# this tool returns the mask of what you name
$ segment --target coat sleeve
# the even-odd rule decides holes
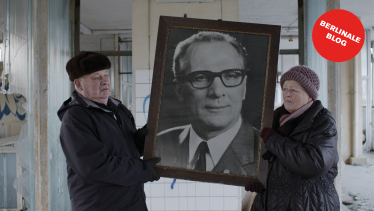
[[[96,131],[95,126],[92,122],[86,110],[76,106],[75,106],[67,110],[62,121],[60,136],[61,145],[67,160],[68,165],[82,178],[94,184],[109,184],[127,186],[142,183],[149,181],[151,175],[147,170],[144,162],[140,159],[133,159],[125,157],[117,157],[107,153],[106,147],[99,141]]]
[[[266,143],[266,148],[274,154],[280,161],[284,165],[292,172],[297,174],[305,178],[312,178],[320,176],[327,172],[335,163],[337,155],[337,132],[335,123],[332,117],[331,117],[326,114],[319,118],[316,126],[305,132],[305,136],[301,136],[301,138],[306,138],[310,130],[310,137],[303,144],[301,140],[293,140],[276,133],[269,137],[268,141]]]

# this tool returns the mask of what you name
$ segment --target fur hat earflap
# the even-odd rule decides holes
[[[66,65],[66,69],[69,76],[70,81],[74,82],[74,80],[79,78],[84,75],[93,73],[94,72],[111,68],[111,63],[108,57],[104,55],[99,53],[82,51],[81,52],[69,60]]]

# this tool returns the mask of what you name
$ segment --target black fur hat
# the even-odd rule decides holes
[[[108,69],[111,67],[111,63],[108,57],[104,55],[99,53],[82,51],[81,52],[69,60],[66,65],[66,69],[69,76],[70,81],[74,82],[74,79],[77,79],[84,75],[93,73],[94,72],[106,69]]]

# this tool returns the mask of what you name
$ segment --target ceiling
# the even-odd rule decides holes
[[[297,1],[293,0],[269,0],[265,1],[247,0],[239,0],[239,21],[244,22],[256,23],[277,25],[286,26],[292,26],[297,27],[298,23],[297,19],[298,17],[298,8]]]
[[[80,17],[81,27],[91,30],[93,34],[107,33],[116,34],[110,32],[115,31],[121,31],[125,32],[132,29],[132,0],[81,0],[81,6]],[[87,32],[82,31],[86,34]]]
[[[131,34],[132,24],[132,0],[81,0],[81,33],[88,34]],[[245,22],[281,25],[282,27],[282,35],[288,35],[286,33],[297,34],[298,16],[298,8],[296,0],[239,0],[239,21]],[[357,1],[347,0],[340,0],[340,4],[341,8],[350,11],[360,18],[365,28],[373,30],[374,24],[374,0],[361,0]],[[178,1],[188,2],[188,0],[177,0]],[[162,0],[171,2],[176,0]],[[374,37],[374,33],[372,33],[372,40]]]

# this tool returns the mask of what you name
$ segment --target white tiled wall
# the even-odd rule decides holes
[[[153,74],[153,70],[135,70],[133,76],[133,90],[135,94],[134,93],[133,100],[133,105],[135,108],[135,112],[134,117],[135,115],[136,124],[138,127],[142,127],[147,121],[148,115],[149,101],[149,97],[146,101],[146,96],[150,95],[151,89],[151,83]],[[143,110],[143,106],[145,100],[146,104]]]
[[[237,211],[241,210],[241,203],[243,196],[243,188],[241,187],[220,184],[197,182],[177,179],[172,190],[171,186],[174,179],[168,178],[162,178],[158,181],[144,184],[145,192],[147,197],[146,201],[149,211],[179,211],[199,210],[218,211]],[[148,117],[149,99],[146,102],[145,108],[143,111],[143,104],[146,96],[150,94],[153,71],[151,70],[135,70],[133,85],[135,95],[133,101],[133,105],[135,102],[135,118],[137,127],[141,127],[145,124]]]
[[[145,191],[147,198],[146,202],[149,210],[165,210],[169,211],[186,210],[219,210],[238,211],[241,207],[242,191],[240,187],[220,184],[197,182],[177,179],[172,190],[171,186],[174,180],[170,178],[161,178],[159,181],[145,184]]]

